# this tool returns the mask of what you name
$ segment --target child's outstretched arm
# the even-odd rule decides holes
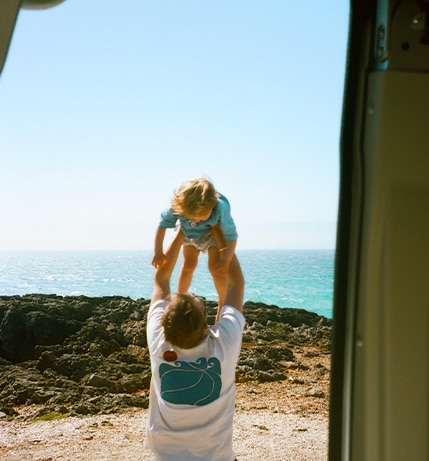
[[[163,245],[166,231],[166,228],[162,227],[158,227],[155,235],[154,250],[154,254],[151,265],[157,269],[162,268],[167,262],[167,258],[164,253],[163,249]]]

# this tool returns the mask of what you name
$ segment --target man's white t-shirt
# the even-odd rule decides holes
[[[151,448],[158,461],[233,461],[235,456],[232,446],[232,431],[235,400],[235,371],[241,348],[242,334],[245,322],[244,316],[234,307],[226,306],[222,308],[219,321],[209,329],[205,338],[199,345],[191,349],[174,348],[165,339],[161,322],[164,311],[170,301],[160,300],[151,305],[148,315],[147,326],[148,345],[151,357],[151,369],[152,373],[146,447]]]

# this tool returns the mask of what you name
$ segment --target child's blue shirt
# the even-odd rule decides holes
[[[227,241],[232,241],[237,240],[238,236],[235,224],[230,212],[231,208],[229,202],[225,196],[220,195],[217,205],[214,207],[210,216],[207,220],[201,221],[197,223],[187,218],[173,213],[172,209],[170,208],[162,212],[159,226],[165,228],[174,228],[179,220],[182,231],[187,238],[193,239],[202,237],[211,231],[211,226],[218,224],[223,233],[224,237]]]

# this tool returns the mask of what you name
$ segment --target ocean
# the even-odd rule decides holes
[[[0,295],[22,295],[34,293],[69,295],[104,296],[117,295],[129,297],[133,299],[150,299],[154,270],[151,265],[152,251],[140,251],[0,251]],[[332,319],[334,268],[335,250],[236,250],[246,279],[245,300],[284,307],[302,308]],[[208,300],[216,300],[217,296],[212,280],[207,268],[207,254],[201,254],[198,267],[195,272],[190,292],[203,296]],[[180,264],[180,258],[172,277],[172,291],[176,289],[178,271]]]

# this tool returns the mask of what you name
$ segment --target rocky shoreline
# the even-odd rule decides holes
[[[63,296],[34,294],[23,296],[0,296],[0,418],[11,419],[18,416],[17,407],[33,405],[37,407],[31,418],[50,416],[109,414],[128,408],[147,408],[150,377],[150,365],[146,339],[146,317],[150,300],[134,300],[120,296],[107,297]],[[330,353],[332,320],[301,309],[281,308],[260,303],[246,302],[244,309],[246,320],[242,349],[236,373],[238,383],[264,383],[288,380],[292,384],[305,384],[307,393],[315,398],[325,397],[329,371],[324,364]],[[207,302],[210,324],[214,321],[217,303]],[[326,384],[318,386],[319,381]]]

